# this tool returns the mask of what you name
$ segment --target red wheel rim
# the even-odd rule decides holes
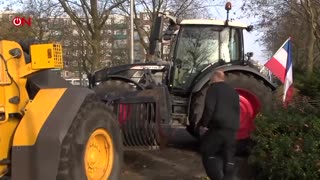
[[[237,139],[245,139],[249,138],[251,133],[254,129],[254,120],[256,116],[259,112],[261,107],[261,104],[259,99],[256,95],[249,91],[244,89],[238,88],[236,88],[236,89],[240,96],[240,128],[237,134]]]

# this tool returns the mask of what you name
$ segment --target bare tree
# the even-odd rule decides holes
[[[26,4],[24,0],[19,0],[23,8],[23,14],[26,16],[32,17],[32,28],[30,31],[36,39],[42,42],[46,42],[54,40],[63,39],[61,35],[64,35],[63,31],[66,30],[62,21],[65,19],[62,16],[62,14],[61,7],[57,1],[53,0],[45,0],[47,1],[39,0],[31,0],[27,3]]]
[[[3,39],[15,41],[19,41],[31,36],[33,34],[29,31],[32,30],[32,27],[26,26],[21,26],[17,27],[13,25],[12,20],[13,16],[20,16],[23,14],[19,13],[14,13],[13,15],[12,11],[6,11],[2,13],[1,22],[0,39]]]
[[[294,46],[294,52],[295,62],[298,62],[297,68],[306,72],[307,77],[310,77],[314,69],[316,60],[320,58],[317,55],[319,51],[318,46],[320,39],[320,2],[317,0],[281,0],[277,1],[251,0],[245,0],[244,2],[243,9],[247,14],[255,16],[259,18],[258,26],[264,33],[262,41],[270,50],[273,54],[277,50],[286,38],[290,36],[293,38]]]
[[[89,0],[91,1],[83,0],[59,0],[60,3],[64,10],[70,17],[74,23],[75,23],[86,42],[90,50],[85,53],[86,60],[83,67],[86,73],[90,73],[96,70],[100,65],[103,57],[101,45],[103,39],[102,35],[102,31],[106,21],[111,13],[112,10],[122,4],[126,0],[113,0],[115,1],[107,0],[104,1],[100,0]]]
[[[40,0],[29,0],[27,4],[24,0],[18,0],[14,1],[10,1],[10,3],[14,3],[22,9],[11,9],[3,14],[2,22],[3,28],[1,32],[0,31],[1,36],[6,37],[6,38],[19,41],[27,38],[30,39],[35,39],[41,42],[58,41],[63,43],[64,35],[67,35],[68,27],[63,21],[68,19],[61,16],[62,12],[58,2],[54,0],[48,0],[44,1]],[[26,19],[31,19],[31,25],[27,27],[27,25],[16,27],[11,22],[13,17],[23,17]]]
[[[150,37],[150,30],[154,26],[156,18],[160,12],[170,12],[174,16],[178,18],[190,18],[203,17],[207,17],[209,13],[209,7],[213,6],[210,1],[196,0],[137,0],[134,7],[133,11],[134,15],[134,24],[141,44],[147,53],[149,50],[149,43],[148,39],[143,37]],[[130,15],[128,6],[121,5],[120,10],[121,12],[127,14],[125,15]],[[152,27],[149,29],[145,28],[145,25]],[[146,24],[146,19],[150,23]],[[139,16],[143,13],[144,17]],[[147,61],[149,56],[147,54]]]

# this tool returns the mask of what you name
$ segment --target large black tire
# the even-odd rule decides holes
[[[226,82],[235,88],[240,88],[245,89],[257,96],[262,106],[262,108],[260,112],[267,111],[272,107],[273,94],[272,87],[262,80],[262,78],[258,78],[252,75],[252,74],[240,72],[233,72],[225,74],[227,77]]]
[[[57,178],[59,180],[67,180],[71,179],[84,180],[88,179],[86,175],[86,171],[84,167],[85,161],[85,153],[87,141],[94,131],[98,129],[102,129],[107,132],[110,137],[112,141],[113,147],[113,163],[111,166],[111,172],[106,180],[118,180],[119,178],[122,165],[123,158],[123,154],[122,137],[120,128],[117,120],[110,107],[107,107],[104,103],[100,102],[94,98],[91,97],[86,99],[84,103],[81,107],[68,131],[66,136],[63,141],[59,163],[59,166]]]
[[[226,82],[230,85],[235,88],[241,88],[249,91],[253,94],[256,95],[261,103],[262,107],[261,111],[266,111],[270,109],[272,104],[272,91],[271,87],[264,82],[260,77],[260,79],[248,73],[238,72],[226,72]],[[199,92],[194,94],[191,101],[190,121],[190,125],[188,125],[187,129],[190,134],[197,138],[200,137],[199,133],[195,131],[195,127],[199,121],[202,115],[204,108],[204,103],[206,94],[208,87],[207,83]],[[243,144],[243,148],[239,146],[238,151],[247,151],[245,150],[239,150],[247,147],[248,146]],[[246,145],[250,141],[247,139],[243,139],[245,140],[241,140],[240,145],[243,141]]]
[[[191,100],[189,116],[189,125],[187,125],[187,130],[190,134],[196,138],[200,138],[200,136],[199,132],[196,131],[196,126],[200,120],[202,116],[204,109],[205,98],[206,96],[207,90],[209,86],[209,84],[206,84],[201,90],[193,95]]]

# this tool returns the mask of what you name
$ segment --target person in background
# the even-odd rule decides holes
[[[225,80],[225,75],[223,71],[215,71],[212,76],[211,79],[212,84],[209,86],[206,97],[204,111],[201,119],[199,122],[197,127],[199,131],[207,128],[202,137],[201,138],[201,143],[200,150],[202,157],[202,162],[208,177],[213,180],[228,180],[235,179],[235,163],[234,159],[236,146],[236,134],[240,125],[240,112],[239,95],[235,89],[224,82]]]

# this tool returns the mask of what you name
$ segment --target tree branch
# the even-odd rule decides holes
[[[100,22],[99,28],[100,26],[100,28],[103,27],[110,14],[113,9],[118,7],[127,0],[122,0],[118,2],[117,2],[112,5],[106,10],[106,15],[105,13],[104,19],[103,17],[101,21]]]
[[[88,6],[82,5],[81,7],[84,13],[85,17],[84,20],[85,18],[85,22],[87,26],[89,32],[92,34],[94,33],[93,29],[90,23],[90,19],[91,19],[89,16],[87,11],[91,12],[90,11],[90,9],[85,10],[87,9],[85,8],[89,6],[87,5]],[[80,0],[82,1],[84,0]]]
[[[84,33],[84,37],[87,42],[92,45],[93,45],[92,40],[88,37],[90,37],[90,34],[87,28],[85,28],[80,19],[71,9],[70,6],[67,5],[66,0],[59,0],[59,1],[61,4],[64,10],[69,16],[76,24],[79,29],[80,31],[81,29],[81,33]]]

